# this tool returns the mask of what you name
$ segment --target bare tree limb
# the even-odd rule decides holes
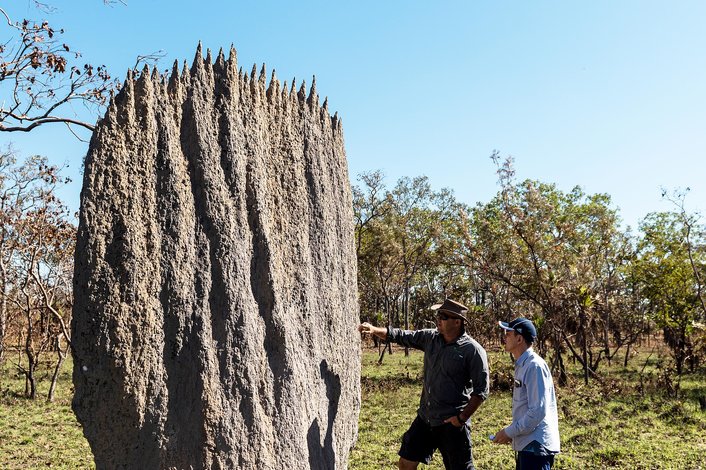
[[[0,123],[0,132],[29,132],[40,125],[50,123],[64,123],[68,125],[77,125],[92,131],[95,129],[95,125],[90,124],[83,121],[62,117],[55,117],[49,116],[49,117],[26,119],[27,120],[32,121],[32,123],[26,126],[15,126],[7,127]]]
[[[37,22],[26,19],[15,23],[6,9],[0,8],[0,13],[5,19],[9,27],[15,30],[8,41],[0,47],[0,86],[9,96],[0,103],[0,132],[28,132],[43,124],[62,123],[93,131],[96,124],[71,114],[67,105],[71,102],[79,101],[95,110],[96,119],[109,100],[112,93],[119,88],[119,83],[110,76],[103,65],[97,66],[87,63],[77,63],[81,55],[59,39],[64,30],[53,28],[47,21]],[[45,11],[51,7],[35,0],[35,8]],[[158,54],[144,56],[142,60],[158,60]],[[114,1],[103,1],[108,5]]]

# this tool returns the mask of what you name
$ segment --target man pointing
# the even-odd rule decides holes
[[[437,311],[436,320],[437,328],[412,331],[390,328],[376,327],[366,322],[358,326],[360,333],[370,333],[381,339],[424,351],[423,389],[416,418],[402,438],[398,468],[405,470],[415,470],[420,462],[428,464],[435,450],[439,448],[446,470],[474,470],[470,434],[470,417],[487,397],[489,389],[489,372],[486,352],[479,343],[465,333],[467,307],[448,298],[441,304],[430,307]]]

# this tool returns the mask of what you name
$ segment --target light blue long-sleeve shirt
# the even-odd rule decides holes
[[[516,451],[522,451],[531,441],[536,441],[551,453],[559,453],[560,446],[557,405],[552,375],[545,361],[530,348],[521,355],[515,363],[512,415],[513,419],[512,424],[505,429],[506,434],[512,439],[512,448]]]

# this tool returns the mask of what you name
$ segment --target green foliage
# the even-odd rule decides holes
[[[401,178],[391,190],[385,187],[382,172],[360,174],[358,178],[362,185],[353,187],[353,198],[361,316],[365,320],[373,319],[376,312],[384,312],[385,323],[421,328],[431,319],[427,308],[447,295],[466,300],[469,294],[467,268],[454,264],[451,255],[462,240],[461,207],[449,190],[433,191],[427,177]]]
[[[701,353],[695,341],[699,335],[706,313],[701,302],[699,281],[697,274],[706,264],[706,239],[703,232],[694,232],[682,213],[650,213],[641,224],[641,229],[644,234],[638,245],[640,255],[635,264],[635,271],[642,293],[648,304],[654,320],[664,331],[665,339],[673,354],[677,371],[681,373],[685,361],[692,359],[692,367]]]
[[[641,314],[630,298],[624,274],[633,252],[629,236],[620,230],[617,208],[612,207],[610,197],[604,194],[587,195],[579,186],[566,193],[552,184],[531,180],[516,183],[511,159],[501,160],[497,153],[493,157],[497,165],[500,190],[497,196],[486,204],[478,203],[469,215],[464,260],[471,266],[485,293],[485,304],[490,315],[486,324],[493,318],[509,319],[519,316],[530,317],[539,323],[539,347],[551,346],[558,358],[568,346],[571,355],[583,365],[585,380],[596,371],[605,356],[611,357],[622,347],[635,341],[645,327],[637,319]],[[563,360],[558,360],[559,366],[563,368]]]
[[[497,165],[499,193],[489,202],[469,208],[457,202],[449,190],[433,191],[426,177],[401,178],[392,190],[386,189],[381,171],[359,175],[361,187],[353,186],[361,319],[417,329],[434,326],[428,307],[448,295],[465,303],[472,313],[467,330],[480,339],[491,341],[496,334],[494,320],[526,316],[536,321],[539,333],[537,348],[541,351],[552,349],[561,382],[566,381],[565,361],[574,359],[582,365],[585,383],[601,374],[598,369],[621,353],[627,354],[643,335],[660,327],[672,352],[678,375],[686,361],[693,370],[706,356],[706,301],[702,280],[706,274],[706,230],[698,225],[699,218],[683,210],[683,196],[677,196],[675,212],[649,215],[639,227],[645,233],[641,239],[620,228],[619,212],[607,194],[586,194],[578,185],[566,193],[553,184],[532,180],[516,182],[511,158],[502,159],[496,152],[492,157]]]

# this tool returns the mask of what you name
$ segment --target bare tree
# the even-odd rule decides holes
[[[11,132],[27,132],[41,125],[51,123],[63,123],[70,127],[77,126],[93,131],[94,123],[79,118],[68,110],[72,104],[79,103],[97,112],[105,105],[118,84],[112,79],[105,66],[79,62],[81,55],[59,39],[64,29],[56,29],[46,20],[36,22],[28,19],[14,21],[5,9],[0,8],[0,18],[5,18],[5,32],[10,36],[0,46],[0,92],[2,96],[0,103],[0,131]]]
[[[119,89],[120,83],[111,76],[106,66],[81,61],[81,53],[59,39],[65,30],[56,28],[47,20],[35,21],[28,19],[14,20],[6,9],[0,8],[0,19],[4,19],[4,36],[0,45],[0,132],[28,132],[43,124],[64,123],[77,138],[74,127],[83,128],[93,132],[95,120],[102,112],[112,94]],[[143,55],[138,55],[133,69],[137,70],[144,64],[156,64],[165,54],[162,50]],[[77,103],[90,111],[94,119],[81,118],[73,109]],[[37,11],[42,14],[51,13],[52,9],[49,5],[34,1]],[[122,1],[104,0],[103,4],[110,5],[117,3],[126,4]]]
[[[26,363],[19,359],[15,365],[26,376],[26,392],[29,397],[36,398],[36,372],[42,355],[54,348],[58,355],[49,399],[53,398],[56,378],[71,341],[67,325],[71,302],[71,283],[75,227],[70,221],[67,209],[55,196],[56,186],[69,180],[60,178],[58,168],[47,164],[45,157],[29,157],[23,164],[17,165],[12,150],[0,154],[0,259],[0,352],[4,353],[10,324],[14,317],[14,335],[26,357]]]
[[[5,340],[8,329],[10,310],[8,302],[11,290],[15,284],[14,262],[16,261],[20,247],[20,242],[17,230],[19,224],[28,214],[39,206],[44,191],[53,192],[53,187],[57,182],[51,183],[56,168],[47,166],[42,158],[34,157],[29,159],[21,165],[17,165],[15,151],[10,147],[0,152],[0,360],[2,360],[5,350]],[[37,188],[46,184],[52,185],[41,190]]]
[[[25,337],[24,350],[27,360],[27,367],[18,362],[18,367],[25,375],[30,386],[28,396],[36,399],[36,371],[42,355],[53,350],[57,355],[48,396],[49,401],[53,400],[59,372],[70,346],[70,335],[67,327],[71,306],[71,287],[73,250],[75,235],[75,228],[65,220],[66,216],[63,206],[47,198],[38,211],[33,211],[27,219],[23,220],[18,229],[22,241],[15,265],[18,283],[12,301],[25,319]]]

